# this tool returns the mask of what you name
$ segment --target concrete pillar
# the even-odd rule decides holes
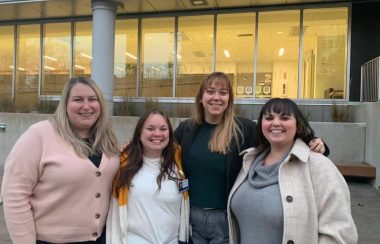
[[[113,94],[114,72],[114,59],[115,37],[115,20],[117,8],[117,2],[113,0],[92,0],[93,25],[92,46],[92,78],[100,87],[105,97],[108,109],[107,113],[112,116],[113,106]]]

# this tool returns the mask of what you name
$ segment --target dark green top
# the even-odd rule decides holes
[[[190,201],[190,205],[205,208],[227,209],[227,194],[226,189],[227,185],[226,178],[226,156],[220,153],[213,153],[209,151],[209,146],[208,146],[210,138],[216,126],[205,122],[199,127],[190,147],[188,159],[188,170]]]

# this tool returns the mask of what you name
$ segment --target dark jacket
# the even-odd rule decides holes
[[[238,155],[240,152],[248,148],[253,147],[254,143],[254,139],[256,132],[256,123],[251,120],[243,118],[237,118],[237,123],[241,131],[242,131],[243,139],[239,141],[240,148],[237,147],[234,139],[230,145],[230,151],[226,155],[226,167],[227,171],[226,178],[228,189],[226,189],[228,195],[230,191],[242,166],[243,157]],[[187,173],[188,163],[187,159],[191,144],[196,133],[199,127],[198,127],[193,119],[188,119],[180,123],[174,133],[176,139],[182,148],[182,160],[183,168],[186,175]]]

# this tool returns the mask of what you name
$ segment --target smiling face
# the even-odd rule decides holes
[[[262,121],[262,131],[264,136],[269,142],[271,147],[282,148],[280,149],[289,150],[293,146],[296,135],[297,129],[297,121],[294,115],[285,114],[281,114],[274,112],[270,112],[263,114]]]
[[[220,81],[215,81],[210,83],[210,85],[205,88],[200,101],[202,103],[204,110],[205,120],[209,123],[215,124],[219,123],[222,119],[227,108],[229,104],[229,100],[230,96],[229,93],[229,89],[227,85]]]
[[[159,114],[151,114],[146,120],[142,128],[140,138],[143,148],[143,153],[145,157],[152,158],[157,158],[161,157],[162,152],[169,143],[169,127],[167,122],[163,116]]]
[[[91,128],[96,122],[99,117],[101,112],[101,108],[96,94],[93,89],[89,86],[81,83],[76,83],[71,89],[69,97],[67,103],[67,112],[68,118],[73,129],[78,133],[81,138],[88,138]]]

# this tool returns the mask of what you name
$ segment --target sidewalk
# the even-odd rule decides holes
[[[349,187],[351,192],[352,208],[352,212],[358,230],[359,236],[359,244],[375,244],[379,243],[380,237],[380,196],[378,192],[373,188],[369,185],[365,183],[349,182]],[[5,224],[3,213],[3,207],[1,204],[0,209],[0,243],[3,244],[11,244],[11,243]],[[2,178],[0,175],[0,180]]]

